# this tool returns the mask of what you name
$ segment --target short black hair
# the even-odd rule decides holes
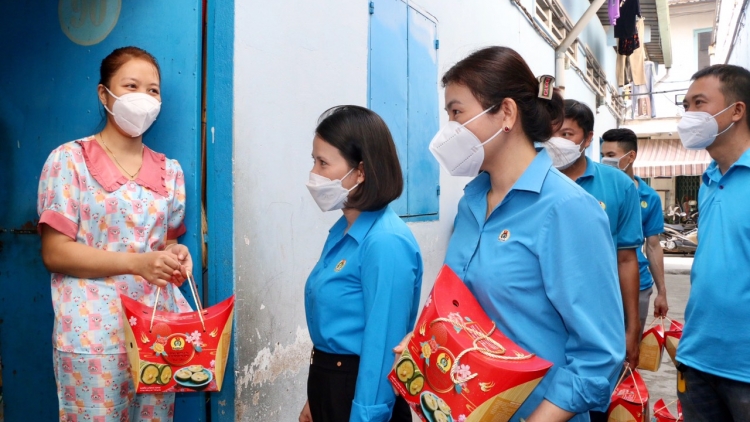
[[[564,118],[573,120],[584,130],[584,136],[588,136],[588,134],[594,130],[594,115],[591,109],[585,104],[573,99],[566,99],[564,102]]]
[[[637,154],[638,147],[637,142],[637,135],[632,130],[624,128],[617,129],[611,129],[605,132],[602,136],[603,142],[617,142],[618,146],[624,150],[627,153],[634,150]]]
[[[700,70],[693,75],[691,79],[695,80],[706,77],[713,76],[719,79],[721,86],[721,91],[725,98],[727,106],[736,102],[743,102],[746,106],[745,111],[745,115],[748,127],[750,127],[750,114],[747,107],[750,107],[750,71],[740,66],[724,64],[716,64]]]
[[[372,211],[381,209],[400,196],[403,190],[403,176],[395,145],[389,128],[379,115],[366,108],[353,105],[340,105],[327,110],[320,117],[315,132],[323,140],[338,149],[351,168],[357,168],[362,162],[364,169],[365,181],[350,193],[344,206],[362,211]]]

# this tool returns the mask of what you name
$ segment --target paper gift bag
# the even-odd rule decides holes
[[[133,380],[137,393],[221,391],[225,368],[230,346],[234,305],[234,296],[203,310],[196,296],[197,291],[191,276],[189,283],[199,311],[180,313],[157,311],[155,302],[154,307],[147,306],[124,295],[120,295],[126,342],[126,348]],[[157,303],[162,289],[157,289]]]
[[[432,422],[461,421],[471,422],[508,421],[529,395],[552,365],[548,362],[520,348],[498,330],[465,285],[449,267],[444,266],[438,276],[431,293],[421,313],[411,340],[389,376],[390,381],[415,411],[423,420]]]
[[[677,348],[682,334],[683,328],[683,324],[673,320],[669,320],[670,324],[669,328],[665,332],[665,347],[671,359],[676,366],[677,364],[676,358]]]
[[[659,368],[661,363],[665,340],[663,323],[663,319],[659,318],[654,320],[651,327],[644,332],[642,336],[642,340],[640,344],[640,355],[638,367],[640,369],[656,372]]]
[[[619,382],[612,395],[610,406],[608,412],[608,422],[649,422],[649,394],[643,379],[637,371],[633,371],[628,368],[626,369],[627,376]]]
[[[652,420],[655,422],[680,422],[684,421],[680,402],[676,400],[666,405],[663,399],[659,399],[654,406],[654,415]],[[676,416],[669,410],[668,406],[676,402],[677,404],[677,414]]]

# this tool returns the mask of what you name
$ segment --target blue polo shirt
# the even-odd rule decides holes
[[[656,191],[645,183],[640,177],[634,176],[638,184],[637,190],[640,201],[641,218],[643,235],[646,240],[649,237],[661,234],[664,230],[664,222],[662,206],[660,197]],[[642,291],[652,287],[654,281],[649,268],[649,262],[643,251],[643,246],[637,249],[640,277],[640,290]]]
[[[625,348],[623,310],[617,274],[616,255],[609,233],[607,218],[595,200],[567,177],[551,166],[551,160],[545,151],[541,151],[490,216],[486,219],[487,195],[490,188],[490,176],[483,172],[467,185],[459,206],[445,261],[462,279],[500,331],[523,348],[555,364],[511,419],[527,418],[545,398],[562,409],[578,414],[571,420],[587,422],[589,409],[605,410],[623,361]]]
[[[747,325],[750,320],[750,220],[747,215],[750,202],[750,149],[722,175],[716,162],[712,162],[703,175],[698,197],[699,205],[699,241],[691,273],[691,290],[685,313],[685,324],[676,359],[684,364],[710,374],[743,382],[750,383],[750,336]]]
[[[313,269],[305,285],[305,308],[308,327],[315,348],[328,353],[360,356],[359,370],[350,421],[389,421],[395,401],[395,395],[387,378],[394,360],[393,349],[414,326],[419,304],[423,268],[419,247],[409,228],[388,206],[378,211],[362,212],[346,233],[347,220],[342,216],[331,229],[319,261]]]
[[[618,169],[594,162],[586,156],[587,167],[584,174],[577,179],[576,183],[597,200],[608,216],[611,236],[617,249],[629,249],[642,247],[644,240],[641,225],[641,215],[638,194],[634,183],[625,173]]]

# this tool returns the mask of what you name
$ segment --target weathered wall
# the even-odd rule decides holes
[[[342,0],[325,2],[265,2],[261,6],[246,2],[236,2],[235,57],[235,222],[237,310],[237,359],[236,407],[238,420],[295,420],[305,400],[306,363],[311,347],[304,316],[303,287],[306,277],[316,262],[329,228],[339,215],[320,212],[304,186],[312,163],[310,156],[314,128],[319,115],[330,106],[348,103],[366,105],[367,73],[368,11],[365,3]]]
[[[750,70],[750,29],[747,25],[748,20],[747,15],[750,10],[750,3],[746,2],[739,21],[740,28],[736,37],[733,41],[733,47],[730,55],[727,61],[728,63],[738,65]]]
[[[237,281],[237,356],[239,360],[236,389],[238,420],[295,420],[304,402],[310,342],[304,315],[303,287],[308,274],[318,258],[329,228],[341,214],[320,212],[304,186],[312,163],[310,155],[313,132],[319,114],[333,105],[349,103],[367,106],[368,48],[369,15],[366,1],[330,0],[321,7],[319,2],[265,2],[261,8],[237,2],[235,41],[235,209]],[[554,53],[510,2],[481,2],[426,0],[419,4],[437,19],[440,42],[438,72],[443,74],[452,64],[474,50],[494,43],[515,48],[526,58],[535,74],[554,74]],[[440,220],[409,224],[423,249],[425,271],[422,298],[426,297],[443,259],[458,200],[468,179],[441,174]],[[594,97],[571,70],[566,78],[576,98],[593,105]],[[614,128],[613,118],[604,108],[596,124]],[[439,109],[444,107],[441,89]],[[441,113],[441,124],[448,118]]]
[[[675,5],[670,6],[670,14],[672,41],[674,50],[672,67],[667,78],[654,86],[654,91],[668,91],[688,88],[690,84],[690,78],[698,69],[698,51],[695,30],[712,29],[714,21],[714,3],[710,3]],[[654,106],[656,113],[656,117],[675,117],[682,113],[682,106],[675,105],[675,94],[685,94],[681,91],[654,95]],[[666,73],[664,66],[659,66],[657,81],[665,77]]]
[[[715,35],[715,43],[714,56],[712,64],[728,62],[734,64],[742,65],[745,67],[750,67],[750,59],[748,55],[750,36],[750,29],[746,27],[747,19],[747,14],[750,6],[746,0],[723,0],[716,2],[719,9],[716,14],[716,23],[714,27]],[[737,31],[737,25],[741,25],[739,31]],[[731,54],[732,57],[727,57]]]

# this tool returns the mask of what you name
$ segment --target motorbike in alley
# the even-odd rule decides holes
[[[698,241],[697,236],[698,230],[697,226],[698,216],[698,212],[687,214],[678,206],[669,208],[665,216],[664,232],[660,236],[660,243],[665,253],[672,253],[693,254],[696,250]]]
[[[694,254],[697,247],[698,239],[697,240],[698,231],[697,227],[691,228],[687,228],[680,224],[664,224],[664,232],[660,236],[660,243],[665,253],[673,253]]]

